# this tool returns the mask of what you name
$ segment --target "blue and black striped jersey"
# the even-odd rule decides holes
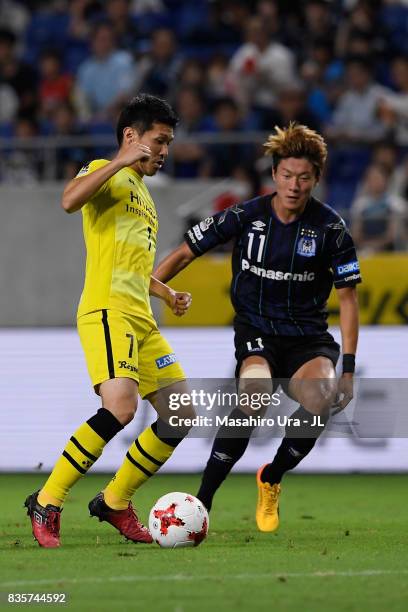
[[[343,220],[332,208],[311,196],[302,215],[295,221],[285,224],[276,217],[271,204],[273,193],[231,207],[194,225],[184,236],[194,255],[200,256],[216,246],[233,239],[231,300],[238,317],[266,333],[285,336],[316,335],[327,329],[327,316],[326,303],[333,285],[337,288],[353,286],[361,281],[358,261],[353,241]]]

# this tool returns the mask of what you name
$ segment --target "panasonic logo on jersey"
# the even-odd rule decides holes
[[[283,272],[285,271],[267,269],[255,266],[250,264],[247,260],[243,259],[242,262],[242,270],[244,271],[248,270],[252,273],[258,276],[280,281],[288,281],[290,280],[303,282],[306,281],[313,281],[315,278],[315,273],[306,271],[302,273]]]

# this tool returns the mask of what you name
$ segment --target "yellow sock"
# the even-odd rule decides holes
[[[86,421],[78,428],[70,439],[61,456],[56,463],[51,474],[38,495],[38,503],[43,506],[50,504],[61,507],[70,489],[88,470],[99,457],[102,453],[103,449],[107,442],[93,430]]]
[[[104,498],[107,505],[112,508],[118,510],[127,508],[130,500],[136,490],[147,480],[158,471],[159,468],[164,464],[174,451],[174,447],[169,445],[161,440],[154,432],[150,426],[142,432],[129,449],[122,465],[104,490]]]

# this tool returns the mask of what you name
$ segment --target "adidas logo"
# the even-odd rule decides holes
[[[253,222],[252,223],[252,229],[259,231],[263,231],[261,230],[267,225],[263,222],[258,220]]]

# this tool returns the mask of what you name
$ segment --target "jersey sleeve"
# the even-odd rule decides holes
[[[207,252],[217,246],[225,243],[241,233],[246,216],[244,206],[236,204],[213,216],[207,218],[193,226],[185,233],[184,237],[187,243],[195,255],[199,256]]]
[[[98,159],[87,163],[80,169],[75,178],[80,178],[86,176],[99,169],[103,167],[109,163],[109,161],[104,159]],[[110,188],[110,183],[111,179],[109,179],[104,183],[103,183],[99,189],[94,194],[91,199],[95,198],[95,196],[108,192]]]
[[[330,263],[334,278],[334,287],[341,288],[350,286],[354,286],[362,281],[359,264],[354,243],[348,229],[343,221],[339,221],[328,226],[328,248]]]

